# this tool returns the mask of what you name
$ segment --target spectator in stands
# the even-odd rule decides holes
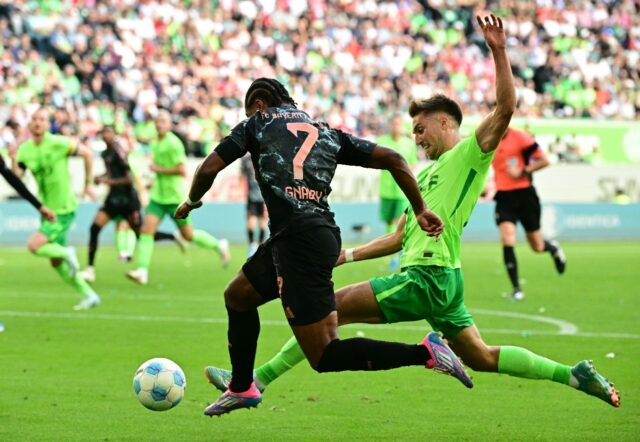
[[[237,99],[255,77],[270,76],[281,78],[294,92],[296,101],[304,102],[314,117],[373,139],[378,127],[414,95],[426,96],[436,90],[458,97],[465,114],[486,113],[495,99],[486,86],[495,75],[491,63],[477,62],[485,49],[473,18],[481,3],[464,0],[442,1],[327,1],[259,0],[255,2],[195,0],[189,2],[151,0],[140,3],[128,0],[116,2],[17,2],[0,7],[0,33],[4,45],[0,57],[0,123],[6,121],[7,110],[14,104],[28,107],[31,114],[43,102],[69,111],[71,131],[110,124],[114,106],[126,110],[126,118],[134,125],[142,121],[147,127],[159,107],[166,107],[176,116],[186,101],[198,104],[196,124],[187,128],[192,139],[203,124],[204,139],[193,141],[209,143],[244,117],[238,113]],[[482,7],[505,11],[505,24],[510,30],[514,72],[520,98],[518,113],[532,117],[582,117],[636,120],[640,112],[640,0],[614,0],[607,2],[586,2],[578,0],[549,0],[542,2],[520,2],[513,0],[488,0]],[[194,148],[189,153],[202,156],[207,149]]]

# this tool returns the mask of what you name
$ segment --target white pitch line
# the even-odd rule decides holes
[[[483,315],[503,317],[527,320],[555,325],[560,330],[556,334],[576,334],[578,331],[578,327],[570,322],[555,318],[538,315],[533,315],[513,312],[479,309],[470,309],[471,313],[482,316]],[[146,301],[197,302],[210,302],[215,300],[213,296],[199,296],[201,297],[171,295],[143,294],[130,295],[117,293],[112,295],[115,299],[122,299],[138,301]],[[1,295],[6,298],[12,298],[21,299],[25,298],[48,299],[76,299],[75,295],[71,295],[67,296],[55,294],[38,294],[22,295],[15,293],[11,293]],[[488,333],[488,328],[482,330]]]
[[[578,327],[570,322],[555,318],[538,315],[533,315],[514,312],[479,309],[470,309],[471,313],[482,316],[485,315],[521,319],[550,324],[558,327],[559,331],[552,334],[576,334],[578,331]],[[138,301],[160,301],[183,302],[189,302],[193,301],[200,302],[209,302],[214,300],[212,296],[202,296],[198,297],[188,296],[165,295],[149,294],[150,295],[140,294],[133,295],[121,294],[114,294],[113,296],[118,299],[124,299]],[[2,294],[4,298],[16,298],[57,299],[75,299],[77,296],[69,296],[54,294],[47,294],[43,293],[39,294],[21,295],[16,293]],[[487,333],[490,329],[482,329]]]
[[[560,330],[555,334],[568,335],[573,335],[578,333],[578,327],[570,322],[555,318],[538,315],[532,315],[514,312],[499,311],[479,309],[469,309],[474,314],[481,315],[486,315],[504,317],[522,319],[551,324],[557,326]]]
[[[110,290],[106,291],[108,297],[121,300],[146,301],[165,301],[188,302],[208,302],[215,301],[216,296],[221,299],[223,296],[223,291],[219,291],[219,295],[213,294],[209,296],[185,296],[177,294],[171,294],[163,295],[135,293],[137,294],[126,294],[136,291],[133,289],[129,291],[125,290]],[[1,298],[22,299],[72,299],[77,300],[77,293],[70,292],[69,294],[54,294],[46,293],[30,294],[8,293],[3,293]],[[102,296],[102,292],[99,294]]]
[[[37,312],[33,311],[0,311],[0,317],[46,318],[61,319],[123,321],[196,323],[203,324],[227,324],[227,318],[206,318],[162,316],[162,317],[139,315],[127,315],[92,313]],[[632,339],[640,339],[640,334],[616,333],[576,332],[571,334],[561,331],[547,331],[500,329],[486,329],[481,329],[481,333],[492,334],[519,335],[530,336],[540,335],[561,336],[596,337]],[[351,324],[344,327],[355,328],[376,328],[401,331],[426,331],[427,325],[415,325],[385,324],[382,328],[380,324]],[[288,322],[277,320],[261,320],[261,324],[267,326],[279,326],[288,327]],[[503,312],[486,310],[487,314],[493,314],[497,316],[507,316],[510,312]],[[473,311],[482,316],[481,310]]]

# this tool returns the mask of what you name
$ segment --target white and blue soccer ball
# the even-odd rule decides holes
[[[163,411],[168,410],[176,406],[180,403],[184,396],[186,385],[186,378],[182,369],[174,362],[165,358],[153,358],[143,363],[136,371],[133,381],[133,386],[134,392],[142,405],[149,409],[156,411]]]

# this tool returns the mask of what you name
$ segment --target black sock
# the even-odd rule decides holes
[[[254,231],[251,229],[247,229],[247,232],[249,243],[253,243],[254,241]]]
[[[430,356],[426,347],[419,345],[412,345],[373,340],[364,338],[354,338],[343,340],[336,339],[330,342],[324,350],[317,367],[317,372],[360,371],[365,370],[369,371],[384,370],[405,366],[425,365]]]
[[[253,381],[253,371],[258,338],[260,330],[260,323],[257,308],[248,312],[239,312],[232,309],[227,306],[228,318],[228,339],[229,351],[232,367],[232,379],[230,387],[231,391],[238,392],[243,392],[248,390]]]
[[[514,289],[519,289],[519,284],[518,273],[517,262],[513,246],[503,246],[503,252],[504,262],[511,282]]]
[[[160,231],[156,231],[154,235],[154,241],[164,241],[171,240],[171,241],[175,240],[175,238],[173,234]]]
[[[88,266],[94,266],[95,258],[97,252],[98,244],[98,237],[101,230],[101,227],[94,223],[90,227],[90,238],[88,252]]]
[[[558,248],[545,239],[544,242],[544,248],[543,250],[552,253],[550,254],[554,254],[558,249]]]
[[[260,228],[259,233],[259,242],[261,245],[264,241],[265,235],[265,229]]]

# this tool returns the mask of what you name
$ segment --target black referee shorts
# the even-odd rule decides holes
[[[250,216],[262,217],[264,215],[265,211],[265,207],[264,202],[257,202],[248,200],[247,203],[246,207],[247,215]]]
[[[493,199],[496,201],[495,212],[495,216],[496,224],[499,225],[504,222],[521,223],[526,232],[532,232],[540,229],[541,207],[539,199],[535,189],[532,185],[531,187],[509,191],[498,191]]]
[[[340,252],[341,242],[339,230],[331,227],[321,226],[290,234],[271,238],[260,246],[256,252],[244,265],[242,271],[259,294],[267,301],[280,297],[286,317],[291,325],[308,325],[319,321],[336,309],[332,272]]]

